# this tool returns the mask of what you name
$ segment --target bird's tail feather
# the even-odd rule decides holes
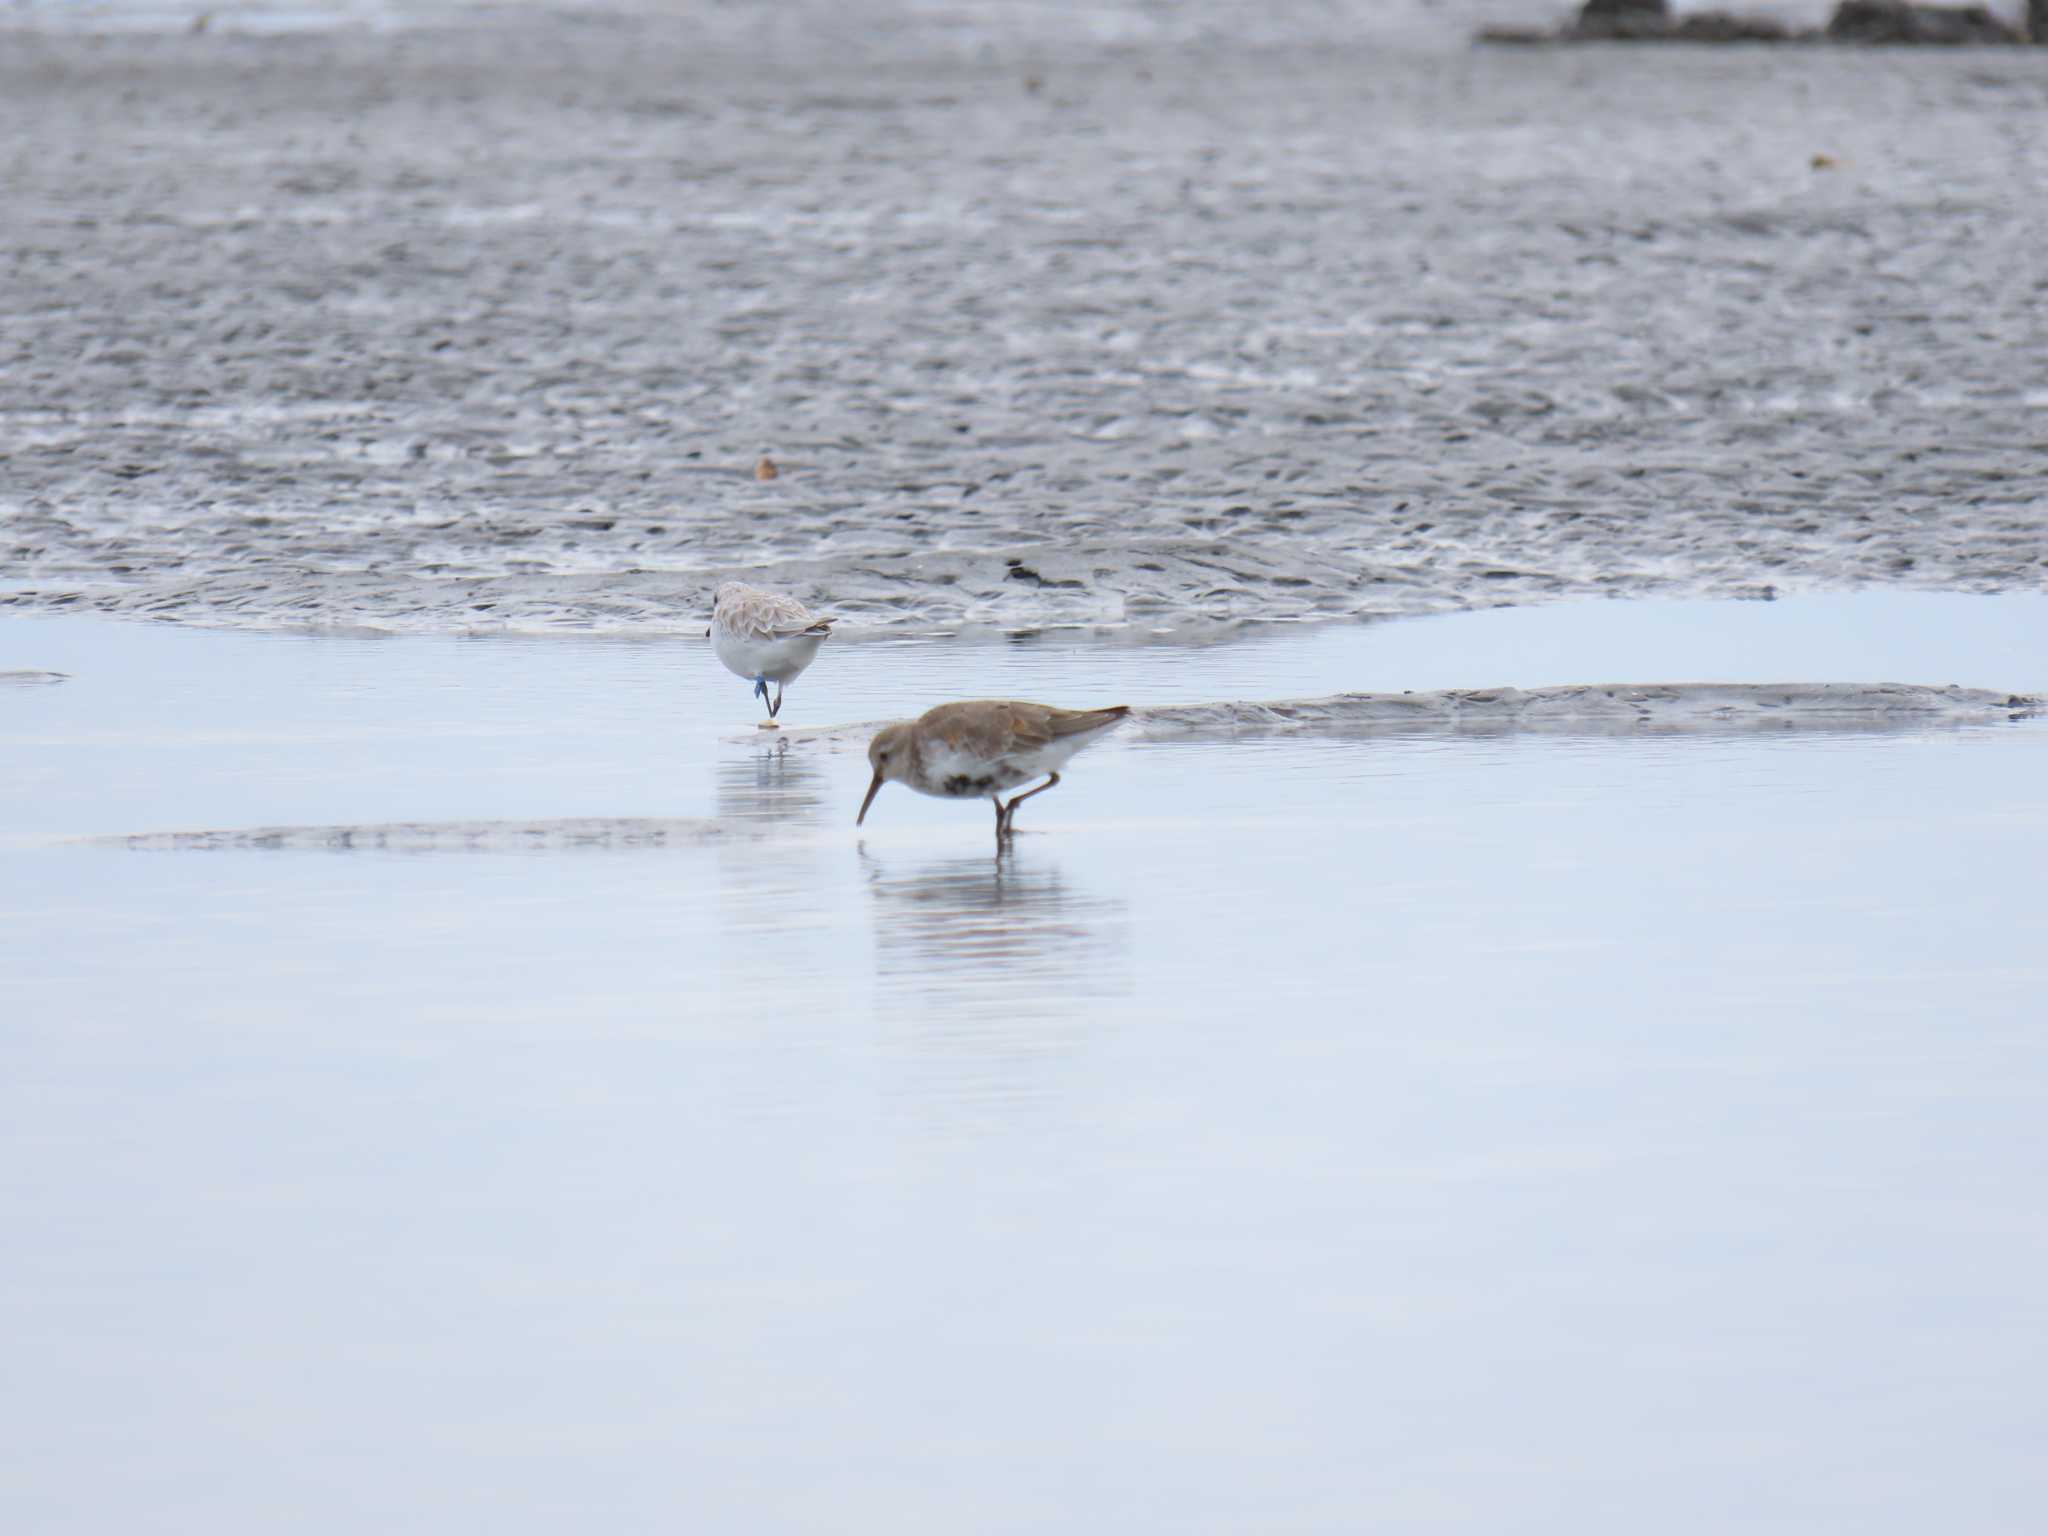
[[[1102,729],[1124,719],[1130,712],[1130,706],[1120,705],[1091,710],[1065,711],[1054,717],[1049,725],[1055,738]]]

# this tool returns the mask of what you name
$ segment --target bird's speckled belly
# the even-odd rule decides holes
[[[970,798],[985,797],[1016,787],[1043,776],[1045,771],[1033,763],[1003,760],[991,761],[965,753],[944,751],[926,753],[921,781],[913,786],[925,793],[944,798]]]

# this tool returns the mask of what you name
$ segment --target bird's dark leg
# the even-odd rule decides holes
[[[1013,832],[1014,815],[1017,808],[1023,801],[1054,787],[1061,781],[1057,772],[1049,774],[1047,782],[1034,789],[1012,798],[1001,811],[1004,826],[1007,832]]]
[[[995,812],[995,829],[999,853],[1004,840],[1008,834],[1007,813],[1000,796],[991,796]]]
[[[783,694],[783,684],[777,683],[775,701],[768,707],[771,720],[778,716]],[[765,703],[765,687],[763,693]]]

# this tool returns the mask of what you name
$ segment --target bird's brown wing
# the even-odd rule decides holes
[[[926,726],[952,749],[990,760],[1016,750],[1044,747],[1056,739],[1114,724],[1128,713],[1126,705],[1096,710],[1067,710],[1028,702],[1007,700],[977,700],[939,706],[923,717]]]
[[[952,750],[990,761],[1018,748],[1044,745],[1053,738],[1046,718],[1051,712],[1046,707],[1004,700],[972,700],[938,706],[928,712],[918,723]]]
[[[998,707],[1008,738],[1007,750],[1031,749],[1047,745],[1056,736],[1052,717],[1059,712],[1046,706],[1017,701],[1003,701]]]

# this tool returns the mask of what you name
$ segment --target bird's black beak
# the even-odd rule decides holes
[[[885,781],[879,768],[875,773],[874,777],[863,801],[856,822],[857,827],[862,824],[869,808]]]

